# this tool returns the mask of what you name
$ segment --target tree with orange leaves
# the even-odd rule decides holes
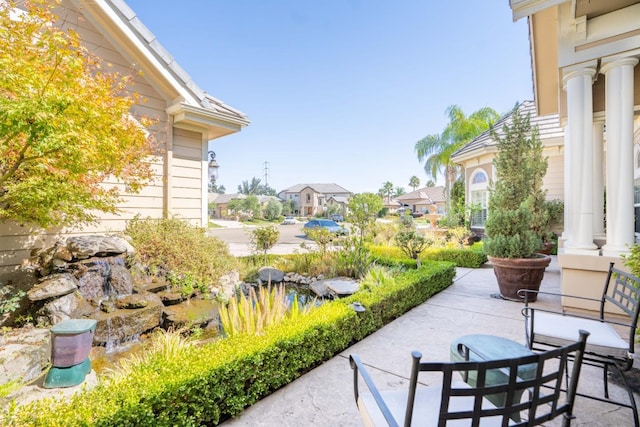
[[[118,184],[131,192],[138,192],[152,177],[148,160],[154,149],[145,129],[149,122],[147,118],[131,116],[131,107],[140,101],[131,88],[134,78],[109,71],[109,66],[82,46],[80,37],[73,29],[61,30],[54,12],[60,1],[31,0],[18,7],[14,2],[0,2],[0,219],[35,224],[42,227],[61,226],[94,222],[98,212],[117,213],[120,199]]]

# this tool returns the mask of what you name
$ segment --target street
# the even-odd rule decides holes
[[[208,232],[210,236],[215,237],[227,243],[231,254],[235,256],[245,256],[251,254],[250,237],[250,231],[257,227],[244,225],[233,221],[216,220],[215,223],[222,226],[222,228],[210,228]],[[302,251],[300,245],[303,243],[311,248],[317,247],[312,240],[306,238],[302,230],[304,223],[300,223],[289,225],[277,225],[280,233],[279,239],[276,245],[268,252],[275,254],[285,254],[294,253],[295,250]]]

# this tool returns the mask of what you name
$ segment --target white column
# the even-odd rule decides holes
[[[599,255],[598,247],[593,243],[593,122],[592,84],[596,68],[585,67],[566,71],[563,78],[564,88],[567,93],[567,115],[569,132],[568,141],[568,153],[564,153],[568,157],[569,169],[564,181],[569,183],[568,193],[565,194],[565,200],[568,200],[568,223],[564,225],[567,233],[567,240],[564,244],[564,253],[575,254]]]
[[[561,238],[563,242],[562,245],[562,250],[564,253],[564,245],[567,240],[569,235],[568,226],[570,222],[569,218],[570,206],[571,201],[569,195],[571,192],[571,181],[569,178],[571,175],[571,164],[570,160],[571,156],[571,147],[569,133],[569,125],[565,122],[563,126],[564,134],[564,191],[564,195],[563,232]]]
[[[605,239],[604,218],[604,146],[603,142],[604,122],[601,120],[596,120],[593,125],[593,234],[595,239]]]
[[[603,255],[616,256],[627,252],[634,241],[634,233],[633,140],[633,116],[634,68],[638,61],[636,57],[617,59],[603,64],[601,71],[606,77],[605,87],[606,95],[606,132],[607,144],[606,167],[606,198],[607,206],[606,219],[607,225],[606,234],[607,242],[603,249]]]

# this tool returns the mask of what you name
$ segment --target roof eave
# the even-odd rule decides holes
[[[512,11],[513,18],[514,22],[520,19],[533,14],[542,10],[558,5],[567,1],[568,0],[510,0],[510,4]]]
[[[237,132],[250,123],[247,119],[222,113],[199,107],[192,106],[185,103],[178,103],[167,108],[167,114],[174,116],[174,125],[179,126],[183,125],[205,127],[207,128],[207,136],[209,140]]]
[[[120,52],[138,68],[144,72],[144,77],[169,99],[178,100],[183,103],[205,111],[211,111],[214,116],[218,115],[226,121],[235,119],[244,126],[250,124],[245,114],[224,104],[202,90],[180,66],[158,41],[150,30],[146,28],[136,15],[123,0],[72,0],[83,12],[86,17],[97,27],[102,29],[106,38],[112,43],[119,48]],[[225,110],[234,117],[228,116],[216,110]],[[218,104],[208,109],[211,103]]]

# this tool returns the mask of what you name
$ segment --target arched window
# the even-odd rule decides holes
[[[487,211],[489,194],[488,189],[488,178],[486,172],[482,169],[478,169],[472,173],[469,186],[470,204],[475,205],[481,209],[478,211],[474,212],[471,222],[471,226],[483,228],[487,218]]]
[[[486,173],[483,172],[485,171],[477,171],[473,176],[471,183],[474,184],[482,184],[487,182],[488,181]]]

